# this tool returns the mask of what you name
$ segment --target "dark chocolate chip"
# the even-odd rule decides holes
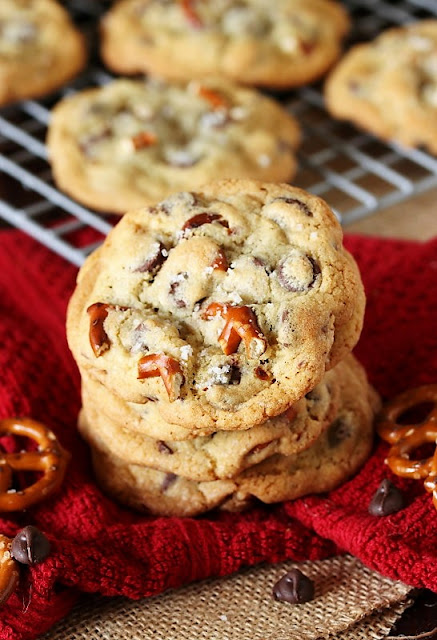
[[[96,145],[112,136],[112,130],[108,125],[99,132],[88,136],[84,138],[79,141],[79,146],[82,153],[88,157],[93,157],[93,149]]]
[[[143,273],[147,272],[151,273],[155,273],[158,269],[161,266],[168,256],[168,253],[165,247],[161,242],[157,242],[153,249],[152,253],[148,256],[142,264],[133,271],[136,272]]]
[[[378,516],[385,516],[399,511],[405,507],[404,497],[400,490],[387,478],[381,482],[370,503],[368,510],[371,515]]]
[[[256,377],[264,381],[268,380],[271,378],[271,374],[261,367],[259,365],[255,370],[254,372]]]
[[[161,490],[165,493],[168,489],[176,480],[178,476],[175,474],[171,473],[167,473],[163,481],[161,486]]]
[[[310,579],[298,569],[293,569],[283,576],[273,587],[273,596],[275,600],[283,601],[294,604],[298,604],[307,602],[313,600],[314,596],[314,585],[311,579]]]
[[[233,385],[239,385],[241,380],[241,369],[236,365],[231,365],[231,370],[230,381],[229,383]]]
[[[49,555],[50,549],[50,543],[43,533],[33,526],[29,525],[20,531],[15,537],[12,542],[11,549],[11,554],[14,559],[23,564],[28,565],[34,565],[40,563]]]
[[[180,295],[178,291],[181,285],[184,281],[188,279],[188,272],[180,272],[176,274],[176,279],[170,283],[169,291],[169,295],[173,297],[175,305],[179,308],[185,308],[187,305]]]
[[[298,207],[306,216],[311,217],[313,216],[313,214],[307,205],[303,202],[299,200],[294,198],[284,197],[278,197],[273,200],[274,201],[282,201],[286,203],[287,204],[293,205]]]
[[[307,291],[313,286],[316,279],[320,272],[320,268],[313,258],[296,248],[289,253],[279,264],[277,270],[278,280],[282,287],[288,291],[293,292],[303,292]]]
[[[205,212],[203,212],[192,217],[186,221],[182,227],[183,231],[189,230],[200,227],[205,224],[209,224],[215,222],[215,221],[226,228],[229,228],[229,223],[225,220],[223,220],[221,216],[217,214],[212,214]]]
[[[164,441],[160,440],[158,441],[157,442],[157,447],[160,453],[170,455],[174,453],[173,451]]]
[[[331,448],[335,448],[350,436],[351,432],[351,426],[345,421],[343,417],[339,417],[329,426],[327,434],[328,443]]]

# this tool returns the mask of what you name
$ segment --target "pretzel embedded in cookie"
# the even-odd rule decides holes
[[[18,582],[19,574],[19,564],[11,557],[11,548],[12,540],[0,533],[0,606],[7,600],[14,590]]]
[[[172,402],[178,398],[180,394],[180,389],[184,381],[184,377],[179,362],[174,358],[161,354],[149,354],[141,358],[138,363],[138,378],[141,379],[152,377],[161,377],[167,391],[170,402]]]
[[[203,315],[206,320],[219,314],[225,319],[225,325],[218,339],[219,342],[225,355],[229,355],[233,353],[237,350],[240,343],[243,340],[248,357],[259,357],[267,350],[267,342],[259,327],[255,313],[248,306],[234,306],[217,302],[213,302],[208,306]]]
[[[104,322],[106,319],[108,314],[108,310],[113,309],[117,309],[124,311],[128,308],[105,303],[98,302],[91,305],[87,308],[87,312],[90,317],[90,323],[89,338],[92,349],[96,357],[99,357],[109,349],[110,345],[110,341],[104,327]]]
[[[25,437],[35,442],[38,446],[37,450],[14,453],[0,453],[0,512],[8,512],[21,510],[41,501],[55,492],[60,486],[64,478],[67,465],[71,455],[63,449],[53,433],[43,424],[29,418],[9,418],[0,421],[0,437],[9,435],[14,436]],[[12,485],[13,472],[42,472],[41,477],[25,488],[16,490]]]
[[[437,510],[437,384],[433,385],[428,385],[404,392],[385,405],[381,413],[377,431],[381,437],[392,445],[389,451],[386,462],[393,473],[400,476],[424,480],[425,489],[433,494],[433,503]],[[418,423],[402,424],[398,422],[399,418],[408,411],[413,410],[424,404],[431,404],[432,406],[425,419]],[[432,456],[419,459],[411,459],[411,453],[426,444],[435,444],[436,448]]]

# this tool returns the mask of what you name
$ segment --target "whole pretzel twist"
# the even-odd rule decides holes
[[[0,605],[2,605],[9,597],[15,588],[17,584],[19,576],[19,567],[17,562],[11,557],[11,548],[12,540],[4,535],[0,534]]]
[[[32,451],[24,451],[17,453],[8,453],[0,452],[0,512],[5,512],[22,510],[44,499],[56,491],[62,483],[70,456],[68,452],[63,449],[53,433],[43,424],[29,418],[8,418],[0,421],[0,437],[11,435],[29,438],[37,443],[39,449]],[[13,472],[28,471],[42,472],[42,476],[27,487],[21,490],[11,488]]]
[[[392,445],[389,451],[386,462],[392,472],[399,476],[417,479],[424,479],[425,489],[433,495],[433,505],[437,508],[437,384],[420,387],[404,392],[385,405],[380,415],[378,430],[379,435],[386,441]],[[401,424],[397,421],[403,413],[425,403],[432,403],[432,409],[421,423]],[[433,455],[427,458],[419,459],[411,459],[412,452],[427,443],[434,443],[436,447]]]

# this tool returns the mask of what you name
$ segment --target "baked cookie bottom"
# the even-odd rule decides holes
[[[256,500],[269,504],[294,499],[308,494],[325,492],[334,489],[353,475],[365,461],[371,450],[373,439],[373,420],[379,405],[378,396],[367,383],[358,395],[355,388],[344,381],[341,386],[341,404],[338,414],[325,432],[307,449],[292,456],[275,455],[247,469],[233,479],[224,479],[208,482],[197,482],[175,474],[162,472],[143,465],[129,464],[118,457],[92,446],[93,463],[97,479],[103,490],[119,502],[139,511],[168,516],[194,516],[215,508],[233,511],[245,509]]]

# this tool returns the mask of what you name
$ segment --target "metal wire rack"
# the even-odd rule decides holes
[[[423,151],[402,149],[393,144],[382,143],[348,125],[332,120],[324,110],[322,94],[319,87],[311,86],[281,97],[282,102],[298,117],[305,137],[299,155],[300,169],[294,182],[312,193],[323,196],[334,209],[343,225],[347,224],[437,185],[437,160]],[[75,202],[57,189],[53,182],[44,142],[52,106],[63,96],[86,87],[103,85],[112,78],[100,65],[94,53],[93,64],[82,75],[60,92],[42,100],[28,100],[0,111],[0,218],[30,235],[78,267],[85,258],[102,240],[112,226],[114,219],[97,214]],[[437,17],[437,0],[346,0],[354,25],[352,40],[366,40],[373,37],[384,28],[428,17]],[[87,0],[69,0],[68,5],[77,24],[88,34],[90,43],[96,43],[96,24],[106,3]]]

